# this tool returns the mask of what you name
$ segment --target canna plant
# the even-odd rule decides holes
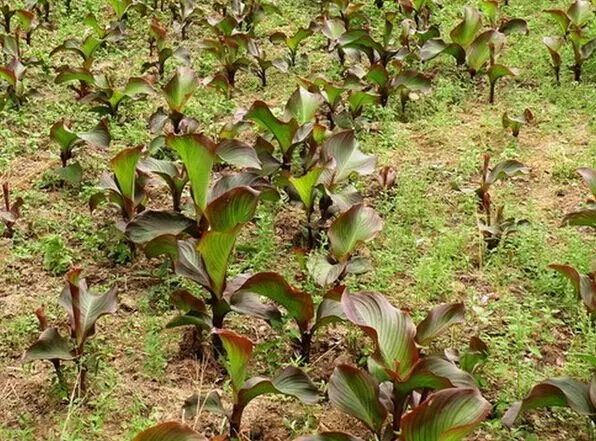
[[[13,58],[10,63],[4,66],[0,65],[0,90],[2,93],[0,96],[0,110],[7,108],[8,105],[11,104],[18,109],[24,104],[28,91],[26,90],[24,81],[27,68],[20,62],[18,58]]]
[[[267,71],[274,67],[282,72],[287,73],[287,64],[282,60],[269,60],[258,44],[256,40],[251,38],[247,44],[247,49],[250,56],[250,69],[260,81],[262,87],[267,87]]]
[[[97,320],[102,316],[109,314],[115,314],[118,308],[117,287],[113,287],[105,294],[96,294],[89,290],[85,279],[81,277],[81,269],[71,269],[66,276],[66,285],[59,298],[59,303],[69,316],[70,339],[62,337],[56,327],[49,327],[43,308],[39,308],[36,313],[39,323],[41,333],[37,341],[30,346],[23,354],[22,362],[27,363],[38,360],[46,360],[52,363],[62,387],[67,390],[61,364],[62,361],[76,361],[79,371],[76,387],[80,394],[85,392],[87,371],[85,344],[95,333]]]
[[[161,160],[149,157],[140,160],[137,164],[137,170],[148,175],[155,175],[161,178],[167,186],[172,197],[172,209],[177,212],[181,212],[182,207],[181,202],[183,190],[188,182],[188,174],[185,168],[173,161]]]
[[[10,238],[14,236],[14,226],[15,224],[21,216],[20,209],[24,202],[22,198],[18,197],[12,204],[10,198],[10,189],[8,183],[4,182],[2,185],[3,199],[4,207],[0,211],[0,219],[4,225],[3,237]]]
[[[596,170],[589,167],[584,167],[577,169],[577,173],[581,176],[585,183],[591,191],[592,196],[587,200],[586,207],[569,213],[565,215],[563,222],[564,225],[582,226],[588,226],[596,228]]]
[[[496,83],[499,79],[508,76],[517,76],[517,71],[498,62],[498,58],[505,46],[506,36],[515,32],[527,33],[527,25],[524,20],[514,18],[509,20],[503,21],[498,24],[495,20],[493,26],[483,30],[481,11],[473,7],[465,6],[462,20],[450,33],[451,42],[447,42],[439,38],[433,38],[425,42],[420,51],[420,60],[428,61],[444,53],[454,57],[458,65],[465,65],[472,78],[476,77],[478,73],[485,72],[489,81],[489,102],[494,103]]]
[[[293,35],[289,36],[282,32],[274,32],[269,38],[272,43],[284,45],[287,50],[287,54],[286,58],[287,64],[291,67],[295,67],[301,44],[309,37],[313,35],[316,24],[312,21],[308,27],[298,29]]]
[[[526,108],[521,115],[517,116],[510,116],[506,111],[502,116],[502,124],[504,129],[510,129],[514,137],[518,137],[522,127],[533,122],[534,116],[530,109]]]
[[[166,101],[169,111],[167,114],[162,107],[151,115],[149,122],[149,126],[152,132],[155,133],[165,130],[166,133],[172,132],[176,134],[185,133],[192,133],[198,129],[198,122],[193,118],[184,115],[184,111],[189,101],[196,90],[199,86],[199,82],[195,73],[190,67],[179,67],[172,77],[161,90],[162,95]]]
[[[205,396],[193,395],[186,400],[183,408],[186,415],[193,416],[201,408],[209,412],[225,417],[229,426],[229,439],[237,441],[243,437],[241,429],[243,413],[252,400],[260,396],[274,394],[294,397],[306,404],[313,404],[320,400],[319,393],[316,387],[302,370],[291,366],[284,369],[276,376],[272,378],[259,376],[247,378],[249,364],[251,360],[254,347],[254,343],[247,338],[229,330],[215,328],[212,332],[220,338],[225,349],[224,364],[231,382],[232,409],[228,410],[223,406],[220,395],[216,390]]]
[[[264,19],[268,15],[282,13],[278,7],[271,3],[260,0],[235,0],[231,2],[223,1],[216,1],[215,6],[222,15],[231,17],[235,20],[239,29],[252,34],[256,25]]]
[[[344,364],[337,366],[330,380],[328,391],[330,402],[340,410],[360,420],[371,433],[371,437],[366,439],[399,441],[461,439],[487,416],[491,406],[481,395],[472,376],[441,356],[424,354],[421,348],[426,347],[453,324],[464,321],[464,304],[446,304],[435,307],[421,323],[416,327],[407,313],[392,306],[380,293],[358,293],[342,295],[342,305],[348,320],[358,326],[374,343],[374,352],[368,362],[368,371]],[[298,438],[302,441],[335,440],[357,441],[362,439],[344,432],[325,432],[320,434]]]
[[[142,67],[143,73],[152,68],[156,69],[160,78],[164,74],[166,62],[171,59],[179,61],[186,65],[190,65],[190,58],[189,51],[185,48],[181,46],[175,49],[167,45],[167,36],[168,32],[166,28],[155,16],[150,23],[150,39],[149,50],[150,56],[154,56],[154,53],[157,52],[157,57],[155,61],[149,62],[145,62]]]
[[[587,274],[583,274],[573,267],[569,265],[557,264],[550,264],[548,267],[558,272],[568,279],[571,283],[577,296],[584,304],[589,314],[593,316],[596,315],[596,272],[592,272]]]
[[[188,33],[191,25],[196,22],[200,16],[200,10],[194,0],[178,0],[176,1],[170,2],[170,10],[171,10],[174,22],[174,29],[176,29],[180,32],[182,40],[186,40],[188,37]]]
[[[383,222],[374,209],[365,206],[360,202],[340,214],[331,224],[327,232],[329,251],[327,256],[316,254],[311,255],[307,263],[307,267],[315,282],[320,286],[331,286],[340,282],[349,274],[361,274],[371,270],[371,265],[368,259],[355,254],[359,246],[374,239],[382,229]]]
[[[333,18],[339,18],[343,23],[345,28],[348,29],[354,28],[359,24],[364,24],[367,20],[367,16],[363,10],[364,4],[359,2],[353,2],[350,0],[323,0],[326,4],[326,11],[329,16]]]
[[[514,160],[505,160],[490,168],[490,156],[485,153],[480,186],[476,190],[476,194],[478,198],[480,212],[484,217],[478,220],[478,225],[479,229],[482,234],[488,250],[492,250],[496,248],[506,236],[517,231],[520,226],[527,224],[526,220],[517,220],[513,218],[506,218],[504,215],[504,206],[498,206],[494,208],[491,196],[489,192],[492,185],[499,181],[522,174],[527,173],[525,166],[519,162]]]
[[[95,128],[89,131],[76,133],[71,130],[70,125],[63,119],[54,123],[50,129],[50,139],[60,146],[60,158],[62,167],[56,171],[59,176],[66,181],[72,183],[76,183],[80,182],[82,175],[82,169],[79,162],[68,164],[68,161],[73,158],[75,148],[79,147],[86,144],[93,145],[104,149],[108,148],[111,140],[107,121],[104,117]]]
[[[558,407],[567,407],[573,410],[580,415],[588,418],[588,429],[591,435],[596,424],[595,418],[596,412],[596,374],[593,374],[590,382],[586,384],[569,377],[559,377],[548,379],[534,386],[524,399],[513,404],[504,415],[502,419],[503,424],[512,428],[522,415],[527,412],[536,409]]]
[[[205,80],[208,85],[220,89],[229,94],[235,86],[237,73],[242,69],[248,68],[250,62],[246,56],[248,37],[244,34],[237,33],[228,35],[219,35],[218,38],[206,38],[199,40],[198,47],[204,52],[211,54],[215,60],[219,63],[219,69],[212,77]]]
[[[249,277],[238,289],[234,295],[249,293],[256,296],[265,297],[283,307],[287,312],[287,316],[294,320],[299,333],[298,337],[291,337],[296,348],[296,354],[303,363],[308,364],[310,360],[311,345],[315,332],[332,323],[345,319],[341,306],[341,297],[346,288],[342,286],[337,286],[330,289],[325,293],[317,307],[312,295],[304,292],[290,285],[280,274],[272,272],[262,272]]]
[[[85,38],[81,40],[71,38],[67,39],[60,45],[55,48],[50,52],[50,56],[63,52],[71,52],[81,57],[82,61],[82,68],[88,70],[92,67],[97,51],[101,48],[105,41],[92,34],[85,36]]]
[[[545,11],[555,19],[562,32],[563,36],[546,37],[542,40],[550,54],[555,75],[556,83],[560,84],[561,51],[565,43],[569,42],[572,46],[574,57],[574,64],[570,67],[574,73],[574,78],[576,82],[581,82],[582,67],[585,62],[593,55],[596,49],[596,38],[591,38],[587,36],[587,30],[594,14],[592,3],[588,0],[576,0],[569,6],[567,10],[555,9],[549,9]]]
[[[431,6],[434,2],[431,0],[398,0],[400,8],[406,16],[414,19],[417,27],[424,28],[428,27],[428,25],[431,13]]]
[[[121,213],[122,221],[118,222],[116,225],[119,230],[124,231],[127,223],[133,219],[136,215],[144,210],[144,205],[147,198],[144,188],[144,179],[136,173],[137,164],[141,156],[142,147],[125,148],[109,161],[112,174],[105,174],[101,177],[100,184],[101,191],[92,195],[89,201],[89,206],[92,213],[102,202],[107,202],[117,207]]]

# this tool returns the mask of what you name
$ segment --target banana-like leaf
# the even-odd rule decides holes
[[[582,415],[594,415],[596,408],[590,397],[590,388],[585,384],[568,377],[559,377],[546,380],[533,387],[527,396],[521,401],[516,402],[505,414],[502,419],[503,423],[508,427],[512,427],[520,416],[524,413],[531,410],[548,407],[568,407]]]
[[[533,113],[528,109],[526,108],[521,116],[510,116],[506,111],[502,117],[502,124],[504,128],[510,128],[512,132],[513,136],[518,137],[521,127],[533,121],[534,117]]]
[[[422,61],[427,61],[432,59],[443,53],[445,53],[454,57],[458,65],[464,64],[466,60],[466,52],[461,46],[455,43],[447,43],[439,38],[434,38],[426,41],[420,49],[420,57]]]
[[[575,0],[570,6],[567,11],[567,15],[571,23],[578,29],[582,28],[593,17],[592,4],[589,0]]]
[[[79,81],[91,85],[95,85],[95,78],[91,72],[87,69],[83,68],[75,68],[71,69],[64,69],[60,71],[55,80],[55,84],[61,84],[74,81]]]
[[[171,134],[166,137],[166,145],[175,150],[182,161],[187,171],[191,185],[193,198],[198,217],[203,213],[206,207],[211,172],[215,158],[216,144],[206,136],[202,134],[189,134],[178,136]]]
[[[416,329],[410,317],[407,313],[397,309],[390,304],[384,296],[378,293],[363,292],[355,294],[343,294],[342,299],[342,304],[346,317],[353,323],[358,326],[372,339],[376,349],[374,358],[385,368],[399,376],[407,375],[420,356],[415,341]]]
[[[177,112],[182,112],[188,101],[192,96],[194,92],[199,85],[199,82],[194,71],[188,67],[180,67],[163,89],[164,95],[170,109]]]
[[[358,244],[372,240],[381,231],[383,223],[381,219],[373,209],[362,204],[358,204],[349,209],[334,220],[329,229],[328,234],[331,251],[336,258],[341,261],[346,261],[349,256],[353,253]]]
[[[71,354],[71,349],[66,339],[61,336],[56,328],[46,328],[40,335],[37,341],[30,346],[24,353],[22,357],[22,363],[27,363],[36,360],[71,360],[75,357]]]
[[[261,377],[254,377],[247,380],[238,392],[238,405],[244,407],[252,400],[260,395],[269,394],[280,394],[294,397],[307,404],[314,404],[320,399],[317,388],[306,374],[301,369],[291,366],[284,369],[282,372],[272,379]]]
[[[367,372],[349,365],[339,365],[335,369],[329,381],[328,392],[331,403],[342,411],[360,420],[372,431],[376,434],[380,434],[387,416],[387,411],[384,405],[381,403],[379,385],[377,381]]]
[[[174,264],[176,274],[186,277],[194,281],[207,288],[210,288],[210,279],[202,259],[196,247],[196,242],[191,240],[192,241],[178,241],[177,246],[177,255],[178,257]]]
[[[497,80],[506,76],[517,76],[518,72],[516,69],[510,68],[501,64],[494,64],[488,69],[488,73],[489,79],[491,83],[495,83]]]
[[[491,58],[491,51],[497,54],[504,43],[505,35],[495,30],[489,30],[482,33],[476,38],[474,39],[467,52],[466,60],[469,70],[474,73],[479,72],[482,68]]]
[[[226,354],[226,368],[230,377],[235,394],[237,395],[245,383],[248,362],[250,361],[254,347],[253,342],[247,338],[236,333],[230,330],[220,329],[214,329],[213,333],[219,337],[224,347]]]
[[[169,422],[161,423],[146,430],[136,435],[133,441],[200,441],[204,438],[189,427],[173,421]]]
[[[113,158],[110,162],[111,169],[113,170],[120,191],[124,197],[131,201],[135,201],[136,166],[142,151],[142,146],[124,149]]]
[[[136,243],[144,243],[152,241],[158,237],[166,235],[177,236],[196,225],[195,221],[177,212],[172,211],[154,210],[146,210],[137,216],[130,222],[126,226],[126,233],[130,240]]]
[[[308,214],[313,208],[315,200],[315,189],[319,183],[319,179],[324,170],[324,167],[315,167],[302,176],[298,177],[291,176],[288,180],[299,196],[306,209]]]
[[[229,261],[237,235],[236,231],[227,232],[211,231],[204,233],[199,242],[197,248],[201,256],[204,267],[209,277],[210,282],[209,286],[216,295],[222,296],[225,286],[225,282]]]
[[[201,410],[205,410],[212,413],[226,417],[229,416],[224,407],[219,394],[217,391],[213,391],[205,396],[200,396],[195,394],[186,399],[182,407],[184,412],[185,417],[190,418],[194,417]]]
[[[324,287],[332,285],[345,271],[347,264],[346,262],[331,263],[327,257],[319,254],[314,254],[308,257],[307,268],[309,273],[317,285]]]
[[[356,173],[360,175],[367,175],[373,173],[376,163],[376,157],[371,155],[366,155],[360,150],[353,130],[347,130],[335,134],[325,141],[321,148],[321,153],[323,162],[327,163],[332,160],[333,164],[328,173],[327,170],[321,180],[325,182],[336,183],[346,180],[352,173]]]
[[[435,390],[458,387],[463,388],[476,388],[477,384],[473,376],[461,369],[451,362],[436,356],[431,356],[423,358],[417,362],[408,376],[407,380],[396,382],[394,386],[402,397],[409,395],[412,391],[428,389]]]
[[[345,313],[342,308],[341,301],[342,296],[347,292],[347,288],[341,285],[332,288],[327,291],[317,309],[315,322],[311,329],[311,333],[315,333],[318,329],[337,321],[342,321],[346,319]]]
[[[117,289],[114,285],[106,294],[95,294],[88,290],[85,279],[79,277],[80,270],[72,270],[67,275],[67,283],[60,296],[59,303],[66,311],[69,317],[72,331],[76,338],[77,344],[81,345],[90,337],[95,333],[95,326],[96,322],[101,316],[109,314],[114,314],[118,308]]]
[[[477,389],[452,388],[434,392],[424,402],[402,417],[401,422],[401,433],[403,441],[452,441],[461,440],[485,419],[491,408],[490,404],[485,400]]]
[[[247,186],[237,187],[232,189],[210,202],[205,209],[204,214],[209,223],[211,231],[227,232],[237,228],[253,219],[259,200],[259,192]]]
[[[463,303],[457,303],[455,304],[446,304],[440,305],[432,309],[424,320],[417,326],[416,341],[419,345],[428,346],[436,337],[444,332],[452,325],[456,323],[464,322],[465,308]]]
[[[486,180],[487,184],[491,185],[500,180],[528,173],[528,169],[520,162],[515,160],[506,160],[499,163],[493,167],[488,175]]]
[[[563,34],[567,34],[571,20],[565,11],[558,9],[548,9],[543,11],[552,16],[559,25]]]
[[[461,22],[451,31],[450,36],[453,42],[466,49],[471,44],[482,25],[481,21],[481,16],[478,10],[474,7],[466,6],[463,10],[463,17]]]
[[[252,168],[260,170],[262,165],[254,148],[240,141],[232,139],[227,139],[219,143],[216,150],[217,156],[225,162],[237,167],[248,168]]]
[[[302,332],[307,331],[314,316],[314,306],[311,296],[304,292],[294,288],[278,273],[270,272],[263,273],[259,273],[251,277],[239,288],[238,292],[247,292],[259,295],[270,299],[282,306],[287,310],[289,316],[293,318]]]
[[[255,101],[245,116],[246,119],[253,121],[273,135],[278,142],[283,153],[287,152],[292,145],[294,136],[298,128],[297,122],[293,119],[288,122],[282,121],[275,117],[267,105],[267,104],[261,101]]]
[[[123,95],[129,97],[133,97],[139,95],[151,94],[154,90],[151,82],[145,78],[137,77],[131,77],[128,81],[123,91]]]
[[[318,93],[312,93],[301,86],[300,86],[290,97],[286,105],[286,111],[290,113],[297,121],[301,125],[305,124],[313,120],[323,100],[321,95]]]

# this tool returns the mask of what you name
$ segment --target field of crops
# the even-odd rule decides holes
[[[187,441],[208,440],[319,441],[596,440],[596,6],[589,0],[49,0],[0,0],[0,275],[0,440],[82,440]]]

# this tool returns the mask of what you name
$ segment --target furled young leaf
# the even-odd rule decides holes
[[[300,86],[291,96],[287,103],[286,108],[289,113],[297,120],[300,125],[310,122],[315,116],[322,102],[322,98],[320,94],[316,93],[312,93]]]
[[[198,244],[198,249],[202,258],[203,263],[210,280],[210,287],[217,296],[223,293],[228,265],[232,250],[236,240],[237,232],[229,232],[209,231],[204,233]]]
[[[201,441],[203,438],[196,432],[189,427],[174,421],[170,422],[161,423],[148,429],[136,435],[133,441]]]
[[[253,399],[264,394],[280,394],[295,397],[307,404],[315,404],[320,398],[316,387],[305,373],[301,369],[291,366],[284,369],[282,372],[272,379],[261,377],[254,377],[246,381],[242,387],[238,392],[238,401],[239,405],[244,407]]]
[[[182,112],[188,101],[196,89],[200,85],[195,73],[190,67],[180,67],[168,83],[164,86],[163,90],[167,103],[171,110],[178,112]]]
[[[166,145],[175,150],[182,161],[187,171],[191,185],[193,198],[198,217],[205,211],[207,203],[207,198],[211,171],[215,158],[216,144],[204,135],[200,134],[190,134],[178,136],[171,134],[166,137]]]
[[[252,356],[254,345],[249,339],[230,330],[220,329],[215,329],[213,332],[220,338],[224,347],[226,354],[226,366],[234,389],[237,394],[241,389],[244,384],[246,377],[247,366]]]
[[[72,360],[74,357],[71,352],[68,342],[61,336],[56,328],[47,328],[42,332],[37,341],[28,348],[23,355],[22,359],[22,363],[27,363],[36,360]]]
[[[521,401],[516,402],[505,414],[502,419],[503,423],[508,427],[512,427],[518,418],[524,413],[530,410],[548,407],[569,407],[581,415],[593,415],[596,410],[594,403],[591,402],[589,387],[585,384],[579,382],[569,377],[560,377],[546,380],[533,387],[529,394]]]
[[[114,173],[120,190],[123,196],[131,201],[135,200],[136,166],[142,151],[142,147],[136,147],[123,150],[110,160],[110,165]]]
[[[485,400],[477,389],[468,389],[455,388],[441,390],[430,395],[424,402],[402,417],[401,424],[403,441],[452,441],[461,440],[485,419],[491,408],[490,404]]]
[[[386,368],[400,375],[404,375],[408,373],[419,357],[415,341],[416,329],[409,315],[393,307],[384,296],[378,293],[363,292],[355,294],[344,294],[342,298],[342,305],[347,318],[353,323],[361,328],[374,342],[376,349],[374,358]]]
[[[329,228],[328,234],[331,251],[338,260],[345,261],[352,254],[359,243],[371,241],[382,230],[382,220],[372,208],[365,207],[362,203],[354,206],[336,218]]]
[[[270,299],[282,306],[288,311],[288,315],[294,319],[302,331],[307,331],[311,321],[314,316],[314,306],[311,296],[290,286],[284,278],[277,273],[271,272],[259,273],[251,277],[239,288],[238,292],[248,292],[262,296]]]
[[[315,200],[315,189],[319,182],[319,179],[324,170],[324,167],[315,167],[304,175],[299,177],[291,176],[288,180],[299,196],[306,209],[309,213],[313,208]]]
[[[447,330],[452,324],[463,322],[464,318],[465,310],[463,303],[457,303],[455,304],[446,304],[440,305],[432,309],[424,320],[417,326],[416,341],[419,345],[426,346],[430,344],[436,337]]]
[[[85,279],[79,277],[79,270],[72,270],[67,275],[68,282],[61,294],[59,301],[60,305],[66,310],[70,320],[71,328],[75,334],[78,345],[83,344],[87,338],[93,335],[95,331],[95,323],[102,316],[108,314],[113,314],[118,310],[117,288],[114,287],[104,294],[95,294],[88,290]]]
[[[376,434],[380,434],[387,416],[387,411],[380,400],[379,383],[367,372],[352,366],[346,365],[339,365],[335,369],[329,381],[329,388],[328,392],[331,403],[342,411],[360,420],[372,431]]]

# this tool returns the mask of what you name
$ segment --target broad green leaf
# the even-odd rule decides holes
[[[278,375],[272,379],[261,377],[255,377],[247,380],[238,392],[238,402],[240,406],[245,407],[253,399],[261,395],[268,394],[280,394],[295,397],[307,404],[315,404],[320,398],[316,387],[305,373],[301,369],[291,366],[286,368]]]
[[[490,404],[485,400],[477,389],[466,389],[454,388],[441,390],[430,395],[424,402],[402,417],[401,422],[401,432],[403,441],[456,441],[461,440],[485,419],[491,408]]]
[[[450,35],[453,42],[466,49],[471,44],[482,25],[479,11],[475,7],[466,6],[463,10],[463,20],[451,31]]]
[[[220,296],[223,292],[229,260],[236,240],[236,232],[227,232],[209,231],[204,233],[198,244],[198,250],[202,258],[206,271],[209,276],[211,288],[216,295]]]
[[[570,23],[570,19],[566,12],[559,9],[549,9],[544,11],[545,12],[553,17],[559,25],[563,34],[567,34],[569,27]]]
[[[235,394],[238,394],[245,382],[247,366],[252,356],[254,345],[249,339],[230,330],[220,329],[214,329],[214,333],[220,338],[224,347],[226,354],[226,368],[231,379]]]
[[[420,57],[422,61],[428,61],[443,53],[450,55],[455,58],[458,65],[465,63],[466,55],[465,50],[459,45],[455,43],[451,43],[449,44],[442,40],[437,38],[433,38],[426,41],[420,49]]]
[[[500,25],[498,30],[505,35],[509,35],[516,32],[522,34],[526,35],[530,32],[526,20],[515,18],[513,19],[509,20],[504,23]]]
[[[78,133],[77,136],[81,139],[92,145],[98,146],[104,148],[108,148],[111,141],[111,136],[109,132],[108,123],[106,118],[103,118],[92,130],[85,132]]]
[[[233,139],[226,139],[219,143],[216,150],[217,156],[225,162],[237,167],[248,168],[261,169],[261,162],[258,157],[255,149],[247,144]]]
[[[355,91],[349,94],[348,100],[351,112],[355,114],[359,114],[365,106],[379,103],[379,96],[375,94],[370,93],[363,91]]]
[[[178,247],[177,255],[178,257],[174,264],[176,274],[190,279],[207,288],[210,288],[210,282],[208,274],[202,259],[196,247],[196,242],[191,240],[192,241],[178,241],[177,247]]]
[[[504,40],[504,35],[494,30],[488,30],[479,35],[472,43],[468,50],[466,59],[469,69],[474,73],[478,72],[491,58],[491,45],[500,45],[500,41]]]
[[[456,387],[465,388],[473,388],[478,387],[474,378],[467,372],[459,368],[453,363],[444,359],[434,356],[427,356],[416,363],[406,381],[399,381],[394,385],[402,396],[406,396],[413,391],[426,389],[437,390]]]
[[[416,71],[412,70],[405,70],[395,77],[392,81],[392,87],[397,88],[395,89],[403,88],[409,91],[416,92],[414,91],[426,92],[430,90],[431,86],[431,82],[430,78]]]
[[[320,328],[337,321],[342,321],[346,319],[345,313],[342,308],[341,301],[343,294],[348,290],[343,286],[336,286],[327,291],[317,309],[316,314],[316,319],[311,331],[313,333]]]
[[[27,363],[36,360],[72,360],[74,357],[71,352],[68,342],[61,336],[56,328],[47,328],[42,332],[37,341],[28,348],[23,355],[22,359],[22,363]]]
[[[319,178],[324,170],[322,167],[315,167],[302,176],[298,177],[291,176],[288,180],[299,196],[306,209],[309,213],[313,208],[315,200],[315,189],[319,182]]]
[[[481,0],[479,4],[479,8],[482,13],[488,18],[490,23],[492,24],[496,23],[498,15],[499,9],[499,3],[495,0]]]
[[[190,68],[186,67],[180,67],[163,89],[164,95],[170,109],[177,112],[182,112],[188,101],[196,89],[199,85],[199,82],[194,71]]]
[[[329,381],[328,392],[331,403],[342,411],[360,420],[372,431],[377,434],[381,433],[383,425],[387,417],[387,411],[380,400],[380,396],[379,385],[375,379],[365,371],[349,365],[339,365],[335,369]]]
[[[330,40],[334,41],[339,39],[346,31],[345,25],[343,21],[338,18],[331,18],[325,17],[323,20],[323,24],[321,28],[321,32]]]
[[[184,415],[187,418],[192,418],[202,409],[215,414],[228,417],[228,415],[221,401],[221,397],[217,391],[213,391],[205,396],[199,396],[195,394],[185,400],[183,407]]]
[[[89,70],[82,68],[75,68],[71,69],[67,69],[60,71],[55,80],[55,84],[62,84],[68,82],[76,81],[80,81],[91,85],[95,84],[95,79]]]
[[[113,158],[110,162],[110,166],[116,177],[117,183],[122,195],[131,201],[135,199],[136,166],[142,151],[142,146],[139,147],[124,149]]]
[[[508,67],[501,64],[494,64],[489,68],[488,72],[489,80],[493,83],[499,79],[506,76],[517,76],[518,74],[517,70]]]
[[[373,341],[376,348],[375,359],[386,368],[400,376],[406,375],[414,365],[419,357],[415,341],[416,329],[410,317],[407,313],[397,309],[390,304],[384,296],[378,293],[363,292],[355,294],[343,294],[342,299],[342,305],[347,318],[353,323],[361,328]]]
[[[128,81],[123,91],[123,95],[130,97],[133,97],[137,95],[147,94],[151,94],[153,92],[153,88],[151,82],[146,79],[138,77],[131,77]]]
[[[380,87],[385,87],[389,80],[389,74],[386,68],[382,64],[378,63],[370,68],[366,75],[367,79],[375,84]]]
[[[80,328],[77,332],[77,342],[80,346],[86,339],[94,334],[96,321],[103,315],[114,314],[118,308],[117,290],[115,286],[104,294],[96,294],[89,291],[85,280],[75,275],[67,285],[62,292],[59,299],[59,303],[66,311],[69,317],[72,329],[75,330],[75,324],[78,316],[80,323]]]
[[[300,43],[305,39],[312,35],[313,31],[309,28],[300,28],[294,35],[286,40],[286,44],[290,50],[295,51],[297,50]]]
[[[76,184],[80,183],[82,179],[83,171],[81,166],[79,162],[74,162],[64,167],[61,167],[56,170],[56,174],[62,179],[67,182],[72,184]]]
[[[464,321],[465,308],[463,303],[457,303],[455,304],[446,304],[440,305],[432,309],[424,320],[417,326],[416,341],[419,345],[428,346],[436,337],[444,332],[452,325],[456,323],[460,323]]]
[[[175,150],[182,161],[187,171],[191,185],[193,198],[197,212],[197,218],[203,213],[206,207],[209,184],[212,167],[215,159],[215,154],[216,146],[209,138],[202,134],[189,134],[178,136],[170,134],[166,137],[166,145]]]
[[[146,430],[136,435],[133,441],[200,441],[204,438],[189,427],[174,421],[170,422],[161,423]]]
[[[333,159],[334,162],[331,168],[332,177],[325,180],[336,183],[346,180],[352,173],[357,173],[360,175],[366,175],[372,173],[376,164],[376,157],[371,155],[366,155],[360,150],[353,130],[347,130],[338,133],[330,137],[322,146],[322,158],[325,163]]]
[[[256,101],[252,106],[245,116],[246,119],[256,122],[258,125],[267,130],[273,135],[278,142],[283,153],[286,153],[291,146],[294,136],[298,128],[296,121],[292,120],[288,122],[284,122],[275,117],[267,105],[261,101]]]
[[[286,105],[286,109],[297,121],[301,125],[302,125],[313,120],[323,100],[319,93],[312,93],[300,86],[290,97]]]
[[[329,228],[328,233],[330,248],[335,257],[341,261],[345,261],[354,251],[358,244],[372,240],[381,231],[383,223],[381,219],[373,209],[362,204],[358,204],[353,207],[336,218]]]
[[[50,138],[56,142],[60,145],[61,151],[65,152],[70,150],[72,145],[79,139],[78,135],[70,130],[70,128],[66,126],[65,121],[62,119],[53,124],[50,129]]]
[[[211,230],[226,232],[235,229],[237,226],[245,224],[253,219],[259,199],[259,192],[247,186],[233,188],[212,201],[207,206],[204,213],[208,221]]]
[[[311,296],[304,292],[296,289],[289,285],[285,279],[280,274],[272,272],[263,272],[250,277],[239,289],[240,292],[247,292],[259,295],[270,299],[282,306],[287,310],[289,316],[296,320],[300,330],[304,332],[308,330],[311,321],[314,316],[314,306]]]
[[[569,377],[559,377],[546,380],[533,387],[528,395],[521,401],[516,402],[505,414],[502,419],[503,423],[509,427],[513,426],[517,419],[525,412],[536,409],[550,407],[569,407],[581,415],[593,415],[596,410],[590,399],[588,386]]]
[[[130,240],[136,243],[146,243],[160,236],[167,235],[177,236],[188,229],[196,225],[195,221],[177,212],[158,210],[145,210],[126,225],[126,233]]]

